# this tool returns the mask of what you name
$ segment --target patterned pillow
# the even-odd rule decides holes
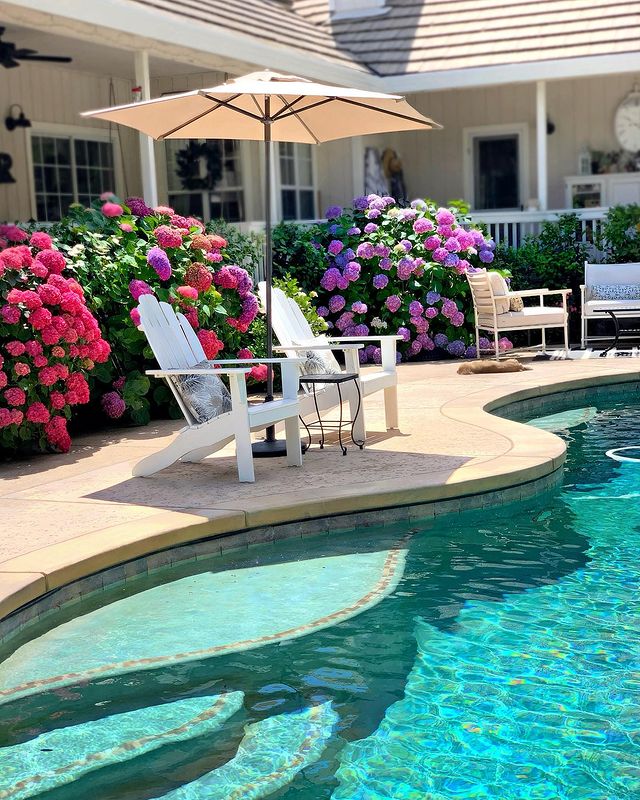
[[[591,287],[591,298],[598,300],[640,300],[640,284],[593,284]]]
[[[211,367],[211,375],[195,374],[177,376],[173,379],[185,405],[197,424],[203,423],[220,415],[231,411],[231,395],[223,382],[214,372]],[[194,365],[198,368],[210,366],[206,360]]]
[[[308,350],[298,354],[306,360],[301,366],[302,375],[335,374],[341,371],[330,351]],[[327,359],[326,355],[332,356]]]
[[[509,298],[509,310],[512,312],[518,312],[522,311],[524,307],[524,303],[522,298],[517,296]]]

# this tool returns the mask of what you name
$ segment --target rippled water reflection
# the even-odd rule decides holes
[[[235,755],[245,724],[331,700],[340,721],[322,757],[276,794],[289,800],[408,798],[454,798],[610,800],[640,798],[640,712],[637,707],[640,668],[639,531],[640,465],[615,463],[603,455],[609,448],[638,442],[640,411],[634,406],[571,417],[572,430],[563,433],[570,446],[564,488],[535,504],[452,516],[419,525],[367,530],[251,550],[253,559],[300,560],[310,555],[392,548],[408,536],[405,573],[393,594],[361,614],[307,636],[243,652],[150,672],[135,672],[24,699],[0,709],[2,744],[25,740],[47,729],[188,696],[231,690],[245,692],[244,712],[226,723],[222,734],[144,755],[130,763],[106,768],[43,796],[50,800],[155,798],[218,767]],[[303,591],[290,602],[305,603]]]

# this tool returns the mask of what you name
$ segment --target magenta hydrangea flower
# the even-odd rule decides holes
[[[341,275],[340,271],[334,267],[330,267],[324,274],[320,280],[321,287],[327,291],[334,291],[337,284],[337,280]]]
[[[361,323],[353,327],[353,333],[349,335],[351,335],[364,337],[369,335],[369,328],[365,323]]]
[[[412,227],[415,233],[420,234],[428,232],[433,231],[435,227],[432,221],[426,218],[422,217],[415,220]]]
[[[506,337],[500,337],[498,344],[500,350],[509,350],[513,348],[513,343]]]
[[[414,265],[412,261],[408,259],[404,258],[398,262],[397,269],[397,275],[399,279],[404,281],[409,280],[413,272]]]
[[[357,246],[356,254],[358,258],[370,259],[374,257],[375,253],[374,248],[372,244],[368,242],[364,242]]]
[[[446,208],[440,207],[437,211],[435,215],[436,220],[439,225],[452,225],[455,221],[455,217],[453,213]]]
[[[428,308],[427,308],[424,313],[427,318],[431,319],[435,318],[438,314],[439,313],[438,309],[432,306]]]
[[[444,264],[448,267],[457,268],[460,260],[458,255],[455,253],[448,253],[445,259]]]
[[[353,325],[353,320],[354,314],[351,312],[344,312],[336,321],[335,326],[339,331],[344,332],[351,326]]]
[[[389,277],[383,274],[378,274],[373,277],[373,286],[377,289],[382,289],[386,287],[389,282]]]
[[[461,274],[467,271],[467,270],[470,266],[470,262],[468,260],[464,259],[460,259],[457,265],[457,269]]]
[[[339,240],[335,239],[330,242],[328,247],[328,251],[331,255],[335,256],[339,254],[343,250],[344,246],[343,242]]]
[[[350,261],[346,266],[343,273],[345,278],[349,281],[356,281],[360,276],[361,272],[361,268],[359,263],[355,261]]]
[[[429,328],[429,324],[427,320],[422,317],[416,317],[412,316],[410,319],[410,322],[415,328],[418,333],[426,333]]]
[[[460,250],[466,250],[470,247],[474,247],[474,241],[473,237],[470,232],[467,231],[462,228],[458,228],[454,233],[458,240],[460,245]]]
[[[444,244],[444,248],[449,252],[455,253],[459,252],[460,248],[460,242],[455,236],[451,236],[446,240]]]
[[[362,211],[368,207],[368,198],[365,196],[359,196],[354,199],[352,205],[355,210]]]
[[[331,312],[332,313],[336,313],[344,307],[346,303],[345,298],[341,295],[334,295],[329,299],[328,306]]]
[[[390,270],[392,266],[392,262],[390,258],[386,257],[380,260],[379,265],[380,268],[386,270]]]
[[[147,294],[153,294],[153,290],[149,284],[142,280],[137,280],[135,279],[129,282],[129,290],[134,300],[138,300],[140,296]]]
[[[382,355],[381,348],[379,347],[374,347],[371,359],[372,360],[374,364],[381,364],[382,362]]]
[[[424,310],[422,305],[419,301],[415,300],[409,304],[409,312],[410,316],[414,317],[418,317],[422,315]]]
[[[441,311],[444,316],[450,319],[454,313],[456,313],[458,310],[457,304],[452,300],[444,297],[442,304]]]
[[[457,327],[461,327],[464,323],[464,315],[462,311],[457,311],[451,315],[451,322],[453,326]]]
[[[418,355],[422,349],[422,345],[420,341],[416,338],[413,342],[412,340],[409,350],[410,354],[414,355]]]
[[[381,244],[376,244],[374,247],[374,254],[378,257],[385,258],[389,256],[391,251],[389,247],[385,245]]]
[[[378,225],[372,222],[370,222],[365,225],[364,231],[366,234],[370,234],[376,232],[378,229]]]
[[[484,244],[484,236],[481,231],[473,228],[470,232],[474,240],[474,244],[478,247]]]
[[[371,219],[376,219],[380,217],[382,212],[378,209],[373,208],[375,209],[369,209],[365,212],[367,217]]]
[[[453,234],[453,228],[449,225],[438,225],[436,231],[437,233],[445,239],[450,238]]]
[[[324,318],[328,316],[330,312],[329,313],[329,309],[325,306],[319,306],[316,310],[319,316]]]
[[[437,247],[433,252],[433,259],[440,263],[444,263],[446,258],[448,254],[448,251],[442,247]]]
[[[435,345],[433,341],[430,336],[426,333],[420,333],[416,338],[421,344],[424,350],[430,351],[435,349]]]
[[[356,236],[361,234],[361,230],[358,226],[353,226],[347,230],[347,234],[351,236]]]
[[[481,350],[488,350],[492,348],[492,345],[488,338],[484,337],[480,337],[479,342],[480,351]]]
[[[126,405],[120,394],[116,391],[111,391],[104,394],[101,398],[101,405],[104,412],[112,419],[117,419],[123,416],[126,410]]]
[[[349,285],[349,280],[344,274],[340,274],[336,282],[336,288],[342,291],[347,289]]]
[[[410,208],[405,208],[400,210],[398,214],[398,219],[402,221],[409,221],[414,219],[417,217],[417,213],[414,209]]]
[[[436,235],[432,235],[425,240],[424,245],[426,249],[430,250],[434,250],[440,247],[441,243],[440,237]]]
[[[325,213],[327,220],[335,219],[341,216],[343,209],[339,205],[335,205],[328,208]]]
[[[393,294],[386,298],[385,304],[388,310],[394,313],[401,307],[402,303],[401,298],[397,295]]]
[[[432,305],[439,301],[441,297],[440,293],[433,291],[429,291],[426,296],[426,301],[428,305]]]
[[[149,251],[147,258],[148,263],[156,272],[161,280],[168,280],[171,276],[172,272],[170,262],[168,256],[162,248],[158,246],[154,246]]]
[[[410,340],[411,334],[410,330],[407,328],[402,326],[397,329],[397,335],[401,336],[404,342],[405,341],[406,342]]]
[[[406,239],[400,240],[400,244],[407,253],[411,251],[413,246],[411,242]]]
[[[352,304],[351,309],[355,314],[364,314],[368,311],[368,306],[364,302],[360,301],[356,301]]]

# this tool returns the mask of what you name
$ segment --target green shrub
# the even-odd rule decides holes
[[[294,276],[304,291],[312,291],[318,288],[320,280],[326,268],[325,257],[317,242],[318,227],[289,222],[281,222],[273,228],[273,275],[278,278],[283,278],[287,275]]]
[[[640,262],[640,205],[632,204],[624,206],[617,206],[609,209],[604,222],[599,243],[600,248],[605,252],[605,262],[613,263]]]

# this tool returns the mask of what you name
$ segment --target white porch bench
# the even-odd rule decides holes
[[[582,311],[581,346],[585,349],[588,339],[588,320],[604,319],[602,312],[611,309],[623,309],[628,306],[629,311],[617,311],[616,317],[621,318],[640,317],[638,310],[640,306],[640,263],[600,264],[585,262],[585,277],[581,289]],[[591,337],[591,341],[600,341],[611,337]]]

